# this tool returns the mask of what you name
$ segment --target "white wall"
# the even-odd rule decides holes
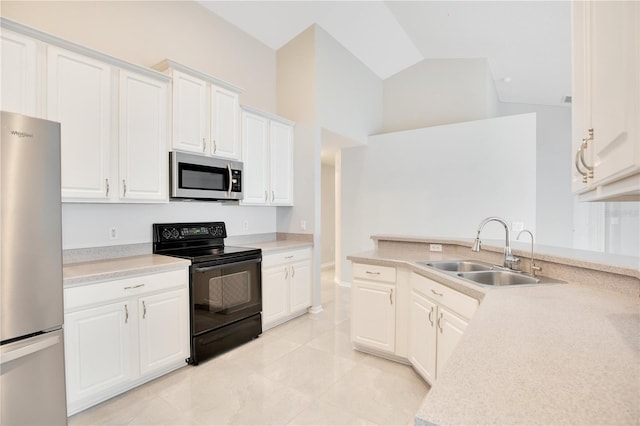
[[[69,249],[152,242],[152,223],[200,221],[225,221],[228,235],[233,236],[275,232],[275,208],[256,207],[229,205],[213,202],[173,202],[165,204],[129,205],[125,204],[63,204],[62,210],[63,230],[63,249]],[[114,240],[109,239],[109,230],[112,226],[117,228],[118,238]],[[248,230],[243,229],[245,220],[248,224]]]
[[[321,264],[324,265],[335,263],[335,193],[335,165],[322,163],[321,172]]]
[[[384,81],[383,110],[383,124],[381,133],[422,128],[431,126],[489,118],[495,115],[496,93],[486,59],[430,59],[424,60],[409,68],[398,73]]]
[[[341,249],[344,256],[373,248],[371,234],[394,234],[473,238],[478,225],[483,218],[490,216],[500,216],[510,221],[519,221],[534,232],[536,225],[536,129],[534,114],[525,114],[393,133],[370,137],[368,146],[343,150],[341,158],[341,182],[342,226]],[[503,227],[494,224],[486,227],[481,236],[486,239],[504,239]],[[350,264],[342,257],[341,262],[341,281],[351,282]]]
[[[276,108],[276,52],[215,15],[195,2],[172,1],[160,2],[91,2],[87,1],[73,2],[48,1],[44,2],[2,1],[2,16],[87,47],[97,50],[138,65],[150,67],[164,59],[169,58],[232,83],[245,89],[240,102],[273,112]],[[234,206],[222,206],[218,203],[172,203],[162,205],[143,205],[67,204],[63,205],[63,249],[151,242],[151,223],[164,221],[217,220],[226,221],[230,235],[276,232],[276,208],[254,208]],[[112,225],[118,228],[119,238],[115,240],[108,239],[108,230]],[[249,230],[245,231],[242,225],[245,220],[249,222]]]
[[[536,169],[537,182],[536,199],[536,226],[537,232],[535,236],[536,243],[553,246],[568,247],[573,247],[574,221],[574,198],[571,187],[571,108],[536,105],[501,103],[500,108],[501,115],[508,115],[528,113],[536,113],[536,130],[537,134],[536,151],[537,164]]]
[[[319,126],[343,137],[365,144],[369,135],[376,133],[380,130],[382,118],[383,81],[320,27],[316,25],[316,52],[315,56],[316,66],[316,103],[317,121]]]

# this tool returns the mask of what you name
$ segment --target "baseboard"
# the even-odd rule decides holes
[[[311,314],[317,314],[323,312],[323,308],[322,305],[315,305],[317,306],[313,306],[307,310]]]
[[[326,262],[328,263],[324,263],[321,265],[321,269],[324,270],[331,269],[335,267],[335,262]]]

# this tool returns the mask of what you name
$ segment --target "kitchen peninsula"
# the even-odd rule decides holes
[[[637,424],[640,414],[640,272],[632,263],[613,265],[545,253],[536,256],[537,264],[542,266],[543,274],[568,282],[549,285],[540,284],[494,288],[478,286],[416,263],[450,259],[473,259],[500,264],[502,246],[486,246],[481,253],[471,252],[471,240],[389,236],[374,236],[376,250],[347,257],[354,263],[395,268],[398,272],[397,292],[410,292],[415,279],[404,282],[401,278],[415,275],[427,278],[480,301],[479,306],[442,372],[438,376],[415,417],[415,425],[436,424]],[[407,320],[396,325],[396,342],[404,339],[413,325]],[[515,249],[513,253],[525,262],[530,252]],[[442,252],[430,252],[430,244],[442,245]],[[399,361],[408,362],[409,357],[404,354]]]

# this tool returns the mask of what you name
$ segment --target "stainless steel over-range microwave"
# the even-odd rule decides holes
[[[243,196],[242,187],[243,163],[236,161],[210,157],[173,151],[170,154],[170,197],[176,199],[225,200],[242,200]]]

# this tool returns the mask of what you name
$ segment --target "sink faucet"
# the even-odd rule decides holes
[[[516,239],[519,240],[520,236],[524,233],[528,233],[530,235],[531,239],[531,261],[530,259],[531,264],[530,267],[532,276],[535,276],[537,271],[541,271],[543,269],[535,264],[534,261],[534,238],[533,234],[530,230],[526,229],[524,229],[518,234]]]
[[[477,231],[477,235],[475,239],[472,247],[472,251],[476,252],[480,252],[481,246],[480,234],[486,224],[490,222],[495,221],[500,223],[504,226],[506,234],[505,246],[504,253],[504,258],[503,267],[510,269],[515,269],[515,266],[519,263],[520,259],[512,255],[511,251],[510,240],[510,231],[509,226],[505,220],[501,218],[497,217],[488,217],[481,222],[479,226]]]

